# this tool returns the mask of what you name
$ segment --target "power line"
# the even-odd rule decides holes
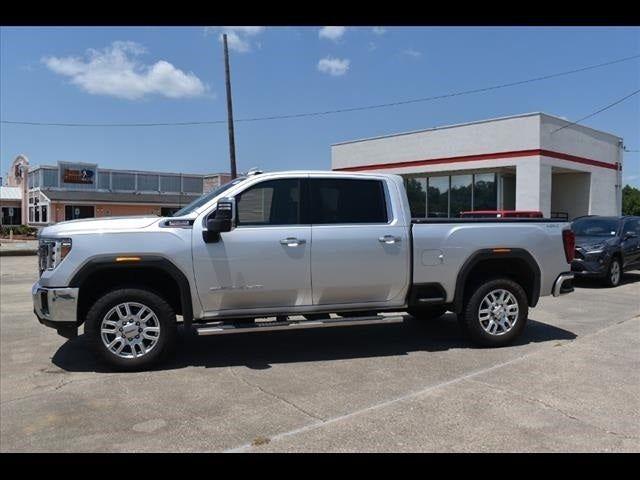
[[[310,117],[392,107],[409,104],[424,102],[489,91],[516,86],[573,74],[640,58],[640,54],[631,56],[607,62],[566,71],[503,84],[433,96],[417,98],[394,102],[338,109],[303,113],[244,118],[236,119],[235,122],[255,122]],[[82,127],[146,127],[169,126],[184,126],[205,125],[226,124],[225,120],[150,123],[54,123],[23,121],[14,121],[2,120],[0,123],[7,124],[37,126]]]
[[[567,124],[559,128],[552,131],[551,133],[554,133],[558,131],[573,125],[577,124],[602,112],[616,105],[637,94],[640,93],[640,89],[635,91],[616,101],[580,119],[573,122]]]

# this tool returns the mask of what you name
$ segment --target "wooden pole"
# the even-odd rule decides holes
[[[231,170],[231,178],[233,179],[237,178],[235,147],[234,130],[232,102],[230,76],[229,61],[227,41],[227,36],[226,32],[223,36],[224,49],[225,69],[226,92],[227,100],[228,127],[229,137],[230,162]]]

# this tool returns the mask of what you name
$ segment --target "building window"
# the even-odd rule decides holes
[[[496,175],[495,173],[483,173],[481,174],[465,174],[449,176],[437,176],[425,178],[405,177],[405,186],[411,210],[412,217],[417,218],[427,217],[444,218],[457,218],[462,211],[479,210],[496,210],[498,205]]]
[[[40,208],[38,207],[37,206],[34,210],[35,215],[34,219],[34,223],[39,223],[40,221]]]
[[[58,187],[58,173],[57,169],[42,169],[43,181],[43,187]]]
[[[473,210],[497,210],[497,198],[496,177],[496,173],[488,173],[486,174],[478,174],[474,175],[474,206]]]
[[[183,177],[183,191],[190,193],[197,193],[201,194],[203,191],[203,179],[198,177]]]
[[[135,191],[135,177],[133,173],[128,173],[112,172],[112,186],[113,190],[131,191]]]
[[[98,170],[98,188],[101,189],[106,190],[110,189],[110,175],[111,175],[109,171],[104,171]]]
[[[41,221],[42,223],[46,223],[48,214],[47,207],[48,206],[45,205],[41,206]]]
[[[181,192],[181,181],[180,176],[160,175],[160,190],[163,192]]]
[[[65,205],[65,220],[71,220],[85,218],[91,218],[95,217],[94,210],[94,206],[70,205]]]
[[[428,177],[427,213],[427,217],[446,218],[449,216],[449,182],[450,178],[447,176],[440,177]]]
[[[411,211],[411,216],[414,218],[424,218],[427,214],[426,206],[427,192],[427,178],[406,178],[406,189]]]
[[[137,191],[159,191],[159,176],[151,174],[137,174]]]
[[[35,207],[31,206],[29,208],[29,222],[33,222],[34,220],[34,208]]]
[[[467,211],[472,210],[472,174],[460,175],[451,176],[450,207],[449,216],[454,218],[459,216],[462,211]]]

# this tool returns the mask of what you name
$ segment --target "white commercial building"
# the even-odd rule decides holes
[[[417,217],[456,217],[461,210],[540,210],[546,216],[565,216],[570,219],[586,214],[619,215],[621,211],[622,138],[542,113],[527,114],[339,143],[331,146],[332,170],[341,171],[394,173],[405,177],[413,215]]]

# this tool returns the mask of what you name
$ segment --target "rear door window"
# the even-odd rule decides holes
[[[384,185],[381,180],[367,179],[349,179],[311,178],[311,216],[313,224],[350,224],[387,223],[389,219],[386,202]]]

